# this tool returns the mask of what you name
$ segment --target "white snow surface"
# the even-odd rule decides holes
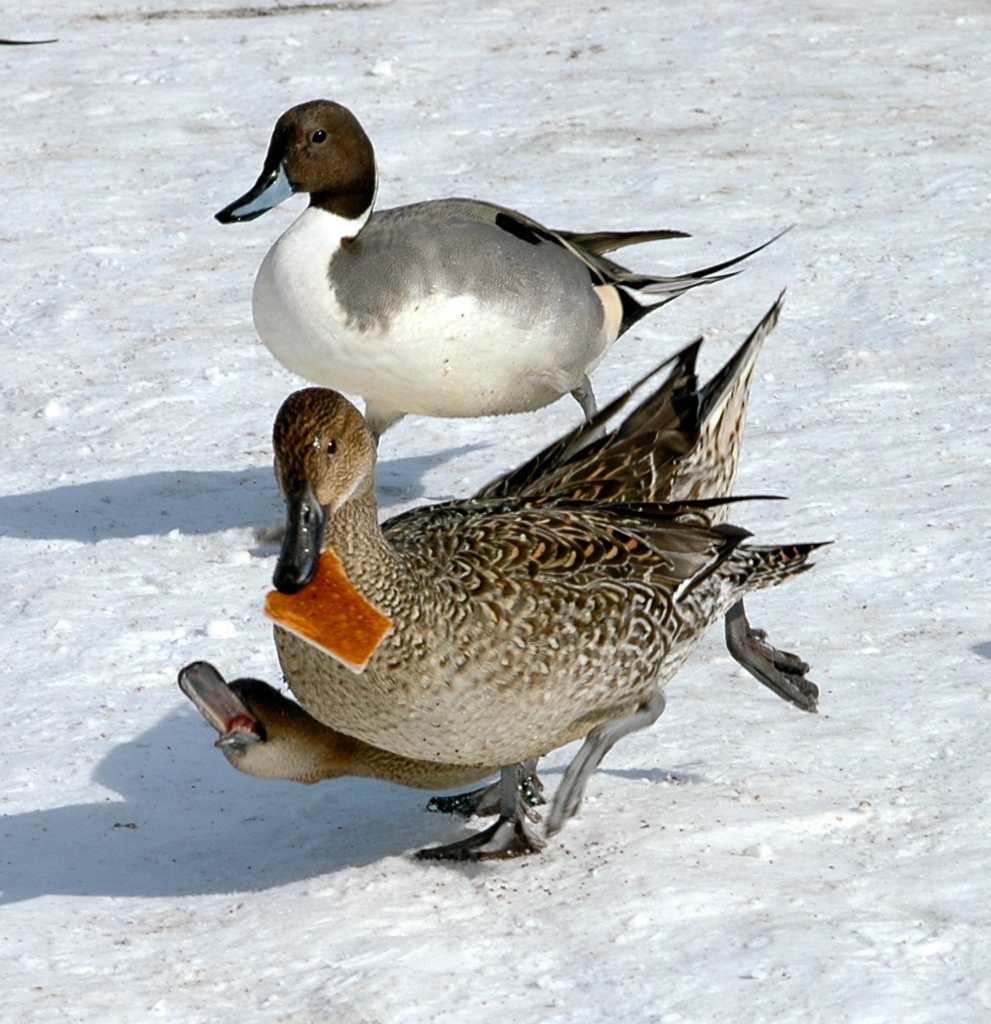
[[[991,1021],[991,809],[988,449],[991,11],[983,0],[819,0],[807,5],[775,0],[558,0],[380,0],[239,8],[219,0],[67,0],[6,5],[0,35],[59,39],[54,45],[0,48],[4,364],[0,554],[4,571],[0,975],[3,1021],[342,1024],[519,1024],[837,1022],[869,1024]],[[379,152],[381,206],[450,195],[487,197],[565,229],[682,228],[694,237],[630,249],[622,259],[639,269],[675,273],[729,257],[793,223],[796,227],[733,279],[683,297],[624,337],[594,377],[604,399],[701,332],[704,372],[713,373],[785,286],[788,302],[755,381],[738,492],[786,494],[791,501],[740,506],[733,518],[766,542],[834,539],[811,574],[748,602],[751,620],[811,663],[822,692],[819,716],[801,714],[741,673],[714,632],[668,689],[669,709],[656,726],[619,744],[593,779],[581,814],[537,857],[471,866],[419,864],[410,852],[475,828],[424,812],[426,793],[353,779],[307,787],[257,781],[231,770],[174,680],[185,662],[209,658],[227,674],[280,679],[263,601],[276,555],[254,532],[282,514],[270,468],[269,426],[282,399],[299,384],[256,340],[249,315],[252,279],[265,250],[303,207],[300,198],[248,225],[221,227],[211,215],[254,183],[275,118],[291,104],[322,96],[345,102],[363,121]],[[406,420],[384,437],[379,478],[382,513],[469,492],[579,420],[571,399],[528,416],[472,421]],[[551,789],[575,747],[545,759]]]

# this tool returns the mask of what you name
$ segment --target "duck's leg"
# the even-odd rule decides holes
[[[433,797],[429,801],[426,809],[431,812],[453,814],[467,819],[473,816],[487,816],[499,813],[500,806],[501,778],[500,781],[463,794]],[[520,796],[526,806],[532,808],[546,802],[543,796],[543,785],[536,772],[537,759],[531,759],[516,766],[518,772]],[[538,819],[531,810],[528,814],[533,821]]]
[[[598,409],[591,383],[587,375],[582,378],[581,384],[570,393],[580,405],[585,416],[586,422],[590,421],[596,416]],[[607,426],[605,422],[581,437],[581,447],[586,447],[604,437],[607,431]]]
[[[377,446],[382,435],[388,429],[405,416],[404,412],[388,409],[379,409],[366,399],[364,418]]]
[[[587,421],[590,421],[595,415],[597,411],[597,406],[591,383],[587,375],[582,377],[581,383],[574,389],[570,393],[580,405]]]
[[[525,765],[514,765],[502,768],[499,787],[499,818],[492,826],[462,841],[442,846],[423,849],[416,854],[418,859],[442,860],[466,860],[503,859],[541,851],[545,844],[543,840],[532,831],[527,820],[532,814],[521,795],[521,771],[525,770]]]
[[[565,821],[576,813],[580,806],[588,780],[608,752],[618,740],[629,734],[651,726],[664,711],[666,703],[663,693],[659,692],[646,704],[632,714],[601,725],[588,734],[583,745],[567,769],[553,799],[546,830],[549,836],[561,829]]]
[[[805,711],[815,713],[817,709],[818,687],[805,676],[811,667],[795,654],[778,650],[767,642],[767,633],[763,630],[756,630],[751,627],[745,613],[744,603],[742,599],[729,609],[725,617],[725,633],[727,647],[734,658],[756,678],[780,697],[794,704]]]

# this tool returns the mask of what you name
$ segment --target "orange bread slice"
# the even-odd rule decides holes
[[[311,582],[293,595],[272,591],[266,596],[265,613],[276,623],[335,658],[356,673],[361,673],[381,641],[391,630],[393,621],[367,601],[350,582],[338,557],[331,548],[321,555],[316,574]]]

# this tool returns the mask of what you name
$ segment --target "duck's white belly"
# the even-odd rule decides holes
[[[328,272],[335,247],[329,247],[325,226],[306,212],[274,245],[262,263],[255,282],[252,314],[260,338],[285,367],[315,383],[359,395],[376,408],[441,417],[473,416],[535,410],[577,387],[590,367],[598,362],[610,342],[603,323],[592,324],[578,339],[550,317],[525,324],[504,304],[481,301],[474,295],[433,294],[406,304],[383,322],[361,328],[349,318],[335,296]]]

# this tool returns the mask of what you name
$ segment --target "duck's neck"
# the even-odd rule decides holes
[[[397,590],[402,584],[403,571],[400,563],[379,526],[374,488],[374,482],[369,482],[337,511],[332,513],[325,530],[325,544],[337,554],[349,579],[362,595],[380,608],[390,607]]]
[[[371,164],[364,176],[352,182],[348,186],[322,192],[312,193],[310,197],[310,209],[317,209],[327,213],[336,219],[354,225],[350,235],[343,235],[344,238],[352,237],[358,233],[367,221],[371,213],[376,193],[377,183],[374,164]]]

